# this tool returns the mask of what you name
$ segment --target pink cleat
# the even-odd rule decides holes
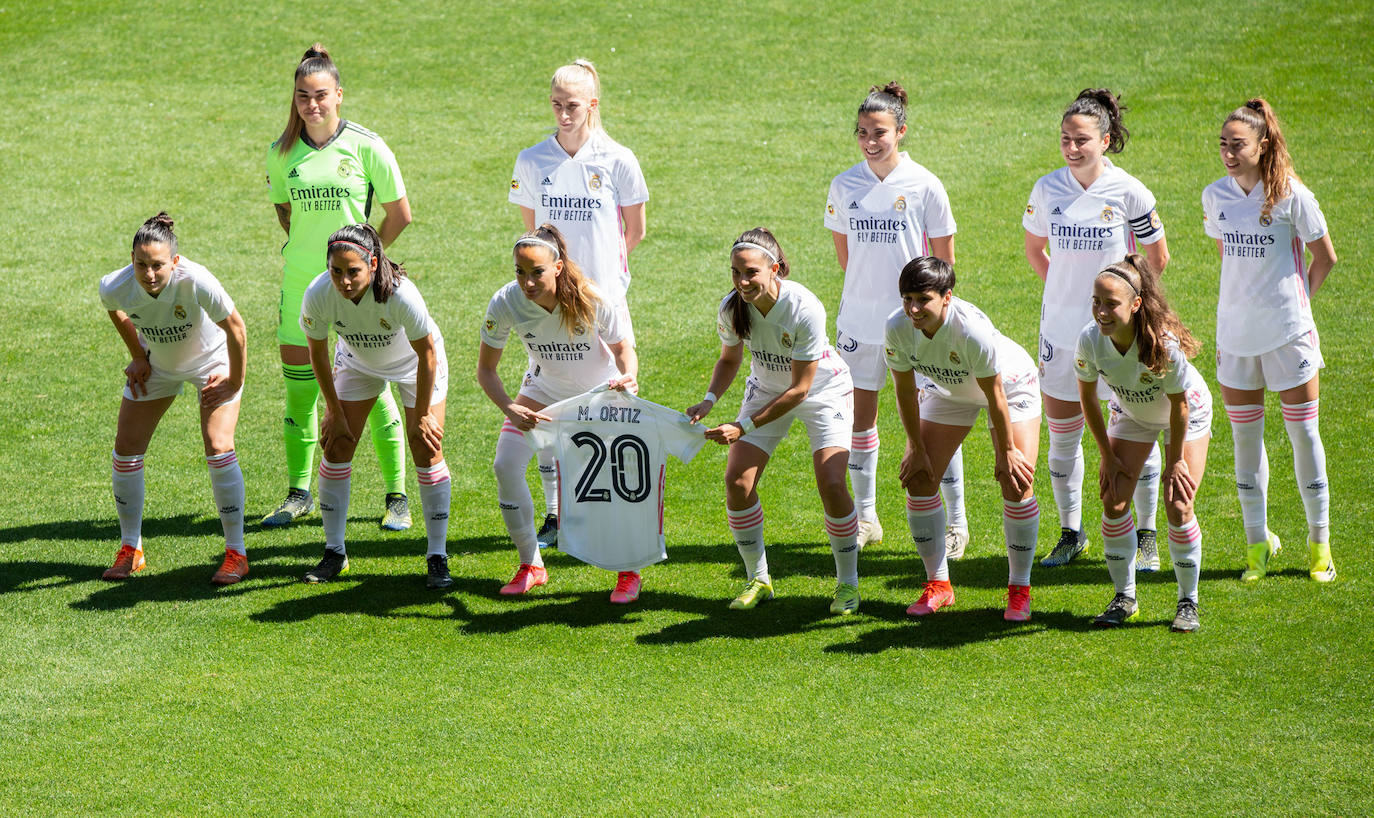
[[[920,598],[907,609],[906,613],[910,616],[923,616],[931,614],[942,608],[953,604],[955,597],[950,583],[946,581],[928,581]]]
[[[616,604],[626,604],[636,601],[639,596],[641,585],[641,577],[638,572],[630,571],[623,571],[618,574],[617,583],[610,595],[610,602]]]
[[[521,564],[511,581],[500,588],[500,595],[523,595],[533,588],[547,583],[548,579],[547,571],[544,567],[525,564]]]
[[[1030,585],[1008,585],[1007,605],[1004,615],[1004,621],[1021,622],[1027,621],[1031,618],[1030,603]]]

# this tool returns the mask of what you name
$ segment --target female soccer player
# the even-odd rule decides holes
[[[1008,600],[1003,619],[1023,622],[1030,618],[1030,576],[1038,534],[1039,508],[1032,491],[1039,438],[1039,393],[1034,362],[1024,350],[1000,333],[977,307],[952,295],[955,282],[954,270],[940,258],[917,257],[902,269],[899,282],[903,310],[888,317],[885,327],[886,355],[908,444],[898,474],[907,491],[907,513],[910,530],[925,567],[927,581],[920,598],[907,609],[908,616],[926,616],[954,602],[944,544],[945,512],[937,490],[949,457],[968,434],[981,409],[987,408],[995,451],[995,473],[1003,498],[1003,525],[1009,565]],[[914,371],[922,374],[929,382],[918,394]]]
[[[1211,418],[1211,396],[1199,372],[1187,361],[1201,347],[1164,300],[1155,275],[1142,255],[1132,254],[1104,269],[1094,281],[1092,301],[1094,323],[1082,328],[1077,345],[1075,363],[1085,421],[1099,448],[1103,549],[1116,593],[1104,612],[1093,620],[1098,626],[1117,626],[1138,616],[1135,590],[1136,544],[1130,506],[1137,476],[1162,432],[1168,431],[1164,491],[1169,528],[1169,548],[1179,589],[1173,631],[1198,630],[1197,592],[1201,558],[1201,533],[1194,515],[1193,502],[1205,469]],[[1110,423],[1104,424],[1096,387],[1100,379],[1110,388]]]
[[[377,135],[340,117],[342,94],[339,71],[324,47],[317,43],[307,50],[296,69],[293,97],[285,130],[269,149],[266,162],[271,201],[288,238],[282,249],[284,264],[277,333],[286,393],[286,409],[283,428],[288,474],[288,495],[281,505],[261,521],[264,526],[285,526],[311,509],[310,474],[318,437],[317,405],[321,391],[312,369],[305,336],[298,327],[304,290],[326,267],[325,248],[331,234],[343,226],[368,221],[375,195],[386,213],[377,232],[388,247],[412,219],[401,174],[391,151]],[[404,443],[400,416],[389,388],[379,393],[368,421],[386,489],[385,512],[381,525],[387,530],[403,530],[411,525],[405,489]]]
[[[131,356],[119,415],[113,456],[112,485],[121,531],[121,543],[113,565],[102,574],[105,580],[121,580],[146,567],[141,532],[145,492],[143,459],[159,421],[188,381],[199,390],[201,430],[213,494],[225,537],[226,549],[222,564],[210,579],[219,586],[237,583],[249,572],[243,533],[244,480],[234,449],[234,437],[245,373],[246,348],[244,323],[227,292],[206,268],[179,255],[171,217],[162,212],[147,220],[133,237],[131,264],[100,279],[100,298]]]
[[[738,419],[707,430],[706,438],[730,446],[725,477],[728,521],[745,567],[748,582],[729,607],[746,610],[775,597],[763,539],[763,512],[756,488],[773,450],[787,434],[794,419],[802,420],[810,439],[817,486],[825,513],[825,524],[836,566],[837,584],[830,612],[845,616],[858,610],[858,515],[846,483],[852,411],[852,382],[848,368],[826,339],[824,306],[807,288],[789,280],[790,266],[772,232],[761,227],[744,232],[731,247],[733,289],[720,303],[717,332],[723,344],[704,399],[684,412],[693,423],[705,417],[734,380],[748,348],[751,367]]]
[[[1267,101],[1256,97],[1229,114],[1220,132],[1220,155],[1227,175],[1206,188],[1202,196],[1206,233],[1216,240],[1221,257],[1217,374],[1233,434],[1237,486],[1247,541],[1245,581],[1256,581],[1265,575],[1270,559],[1280,548],[1280,540],[1267,527],[1268,464],[1263,439],[1265,389],[1278,392],[1308,526],[1310,578],[1325,583],[1337,576],[1329,546],[1329,500],[1324,449],[1318,429],[1319,371],[1324,365],[1309,300],[1326,279],[1337,260],[1324,216],[1312,192],[1296,177],[1279,122]],[[1311,255],[1310,266],[1304,256],[1304,244]]]
[[[604,298],[572,258],[562,232],[547,222],[521,236],[513,246],[515,278],[493,294],[481,332],[476,381],[506,417],[498,438],[494,465],[500,510],[521,561],[512,579],[499,590],[504,595],[520,595],[548,581],[534,526],[533,503],[524,475],[534,452],[519,438],[541,421],[551,420],[539,410],[602,384],[637,393],[637,357],[616,303]],[[518,396],[512,400],[497,370],[502,352],[513,330],[524,343],[530,360]],[[642,580],[638,571],[620,571],[610,600],[617,605],[637,600]]]
[[[1169,260],[1164,229],[1155,211],[1155,197],[1142,183],[1113,164],[1105,154],[1122,152],[1128,136],[1118,98],[1107,89],[1086,89],[1066,109],[1061,120],[1060,149],[1067,165],[1040,178],[1033,187],[1023,218],[1026,256],[1033,271],[1045,282],[1040,329],[1041,386],[1050,442],[1047,459],[1061,527],[1061,538],[1041,564],[1048,567],[1064,565],[1086,549],[1089,544],[1081,523],[1083,463],[1081,441],[1084,422],[1072,357],[1079,330],[1090,321],[1091,284],[1100,270],[1142,245],[1152,270],[1162,273]],[[1153,448],[1140,477],[1135,500],[1141,528],[1136,532],[1140,570],[1157,570],[1158,562],[1154,523],[1158,498],[1159,451]],[[1098,394],[1104,401],[1109,395],[1103,387]]]
[[[848,463],[860,512],[859,546],[882,540],[883,531],[875,510],[879,439],[876,424],[879,394],[887,378],[881,330],[887,317],[900,306],[896,280],[903,265],[916,256],[932,255],[954,264],[953,244],[956,227],[944,187],[936,176],[898,149],[907,131],[907,92],[895,81],[883,87],[873,86],[858,110],[854,133],[864,159],[831,181],[823,222],[832,231],[837,259],[846,276],[837,321],[836,345],[854,380],[854,424]],[[952,559],[961,557],[968,542],[968,528],[964,513],[961,452],[956,449],[941,488],[950,509],[945,539]]]
[[[327,247],[328,271],[317,276],[306,289],[298,322],[308,341],[311,363],[327,408],[321,426],[322,459],[319,470],[319,494],[326,549],[320,563],[303,577],[307,583],[327,582],[349,569],[344,541],[351,480],[351,462],[359,437],[376,400],[394,383],[400,388],[412,457],[416,468],[427,537],[427,586],[436,590],[453,584],[447,567],[446,538],[450,506],[450,476],[441,448],[448,374],[443,338],[416,286],[408,279],[405,268],[385,255],[380,233],[366,222],[341,228],[328,237]],[[327,341],[331,327],[338,333],[332,365]]]
[[[624,336],[633,346],[634,338],[625,296],[630,280],[627,258],[646,235],[645,206],[649,196],[642,172],[632,152],[609,137],[601,124],[599,75],[592,62],[580,59],[559,68],[552,77],[550,99],[557,129],[548,138],[518,153],[510,186],[509,201],[519,206],[526,231],[546,222],[555,226],[565,238],[569,252],[608,303],[619,311]],[[538,535],[542,547],[557,543],[558,492],[552,454],[541,454],[539,467],[545,495],[546,517]]]

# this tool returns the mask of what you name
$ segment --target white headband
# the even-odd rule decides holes
[[[750,248],[759,250],[764,254],[774,263],[778,263],[778,258],[773,252],[758,244],[745,241],[740,241],[733,245],[731,250],[732,254],[742,248]]]
[[[523,245],[538,245],[546,247],[552,251],[555,260],[559,260],[561,256],[557,246],[553,243],[533,236],[526,236],[517,240],[515,247]]]

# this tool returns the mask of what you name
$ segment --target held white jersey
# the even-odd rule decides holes
[[[632,152],[603,133],[594,133],[575,155],[570,157],[553,136],[519,153],[516,161],[508,201],[535,211],[535,224],[550,222],[564,234],[570,256],[610,299],[623,302],[630,279],[619,208],[647,202],[649,196],[642,172]]]
[[[339,342],[353,354],[352,364],[362,371],[379,378],[393,380],[415,371],[419,359],[410,343],[434,334],[436,344],[442,339],[438,327],[430,316],[424,299],[409,278],[402,278],[386,302],[378,304],[369,288],[357,304],[341,295],[327,272],[317,276],[308,287],[302,300],[301,329],[310,339],[325,340],[332,328],[337,334]]]
[[[1055,345],[1068,347],[1076,343],[1078,330],[1091,320],[1092,282],[1101,270],[1136,250],[1137,242],[1150,245],[1164,238],[1164,229],[1155,210],[1155,198],[1145,185],[1104,158],[1105,168],[1097,180],[1085,191],[1066,166],[1041,177],[1035,184],[1023,216],[1023,227],[1028,233],[1048,239],[1049,266],[1043,294],[1040,334]]]
[[[1238,356],[1262,355],[1315,328],[1309,299],[1305,245],[1327,234],[1325,217],[1309,188],[1290,176],[1291,195],[1277,203],[1266,217],[1262,213],[1266,193],[1260,183],[1247,195],[1229,175],[1207,186],[1202,195],[1206,235],[1222,242],[1220,297],[1218,304],[1217,349]]]
[[[988,400],[975,379],[994,376],[1006,370],[1033,369],[1029,356],[1014,342],[1002,335],[979,308],[957,297],[952,297],[944,321],[931,339],[915,327],[902,309],[895,311],[886,319],[885,350],[888,368],[894,371],[916,371],[928,378],[935,392],[953,401],[986,407]]]
[[[688,463],[705,443],[704,426],[690,423],[684,414],[621,391],[603,388],[556,403],[543,410],[553,421],[539,424],[520,438],[537,450],[553,448],[557,462],[560,506],[558,547],[562,551],[597,567],[616,571],[637,570],[666,558],[663,524],[666,463],[668,454]]]
[[[1200,374],[1185,357],[1177,343],[1171,340],[1166,345],[1170,362],[1162,376],[1151,371],[1140,361],[1138,347],[1134,342],[1125,353],[1118,352],[1110,337],[1104,335],[1095,323],[1083,328],[1077,344],[1075,367],[1078,380],[1092,383],[1102,377],[1126,414],[1140,423],[1153,426],[1168,425],[1170,417],[1170,401],[1168,396],[1206,389]]]
[[[148,353],[151,366],[164,374],[175,375],[196,373],[213,360],[227,360],[226,334],[217,324],[234,312],[235,304],[220,283],[205,267],[181,256],[164,288],[156,297],[147,293],[137,281],[132,264],[102,277],[99,286],[100,300],[106,309],[124,312],[138,331],[141,342]]]
[[[901,304],[898,283],[901,268],[914,257],[930,254],[929,239],[950,236],[957,232],[947,193],[937,177],[902,151],[899,164],[885,179],[879,180],[864,160],[833,179],[827,198],[824,224],[829,230],[846,235],[848,256],[842,297],[837,318],[837,331],[862,343],[882,344],[882,325],[890,311]]]
[[[594,325],[570,334],[563,324],[563,312],[560,305],[549,312],[525,296],[516,282],[511,281],[492,296],[480,334],[481,341],[492,348],[504,349],[512,330],[522,340],[528,353],[530,373],[539,378],[557,395],[577,395],[598,384],[619,376],[620,372],[608,345],[624,340],[626,331],[615,307],[603,298],[598,299]]]
[[[826,318],[824,307],[816,296],[800,284],[782,278],[777,300],[766,317],[753,305],[747,305],[750,316],[750,337],[743,340],[750,354],[750,379],[769,392],[783,392],[792,385],[792,361],[819,361],[809,394],[819,393],[832,378],[848,373],[848,367],[831,346],[825,334]],[[733,293],[722,299],[718,315],[718,335],[725,346],[738,346],[742,339],[735,334],[731,320],[729,302]]]

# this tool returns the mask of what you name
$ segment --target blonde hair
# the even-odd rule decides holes
[[[585,90],[589,98],[600,100],[601,88],[597,68],[588,60],[579,57],[571,63],[560,67],[554,72],[551,82],[551,92],[560,88]],[[588,116],[588,126],[592,131],[605,133],[602,124],[599,102],[598,105],[589,107]]]

